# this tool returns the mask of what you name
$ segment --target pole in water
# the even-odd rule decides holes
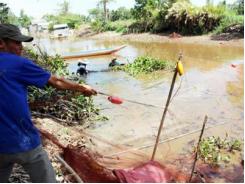
[[[176,81],[177,73],[179,73],[180,75],[178,68],[178,62],[179,64],[181,57],[182,59],[182,55],[180,53],[179,60],[177,63],[174,73],[170,89],[167,100],[164,110],[160,125],[158,130],[158,134],[156,140],[153,152],[151,159],[152,160],[154,160],[155,155],[159,141],[161,132],[165,118],[171,98],[174,87],[175,81]]]
[[[195,158],[192,169],[190,179],[189,177],[189,181],[190,183],[194,172],[195,167],[198,155],[200,143],[202,138],[205,127],[208,117],[207,115],[206,115],[204,120],[201,133],[199,137],[199,140],[197,145],[197,149],[195,154]]]

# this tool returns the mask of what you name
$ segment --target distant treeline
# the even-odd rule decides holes
[[[191,4],[189,0],[135,0],[135,4],[133,8],[129,9],[122,7],[115,10],[108,10],[108,4],[113,0],[99,0],[96,8],[90,10],[88,16],[71,13],[69,7],[69,2],[65,1],[59,5],[60,8],[56,15],[48,14],[44,15],[43,18],[50,23],[49,28],[50,32],[55,24],[67,23],[70,28],[78,28],[84,24],[89,24],[95,32],[114,31],[125,33],[135,33],[148,32],[157,33],[176,32],[185,35],[199,35],[211,32],[216,33],[221,33],[227,31],[230,27],[234,27],[243,34],[244,16],[244,0],[238,0],[232,4],[227,4],[225,0],[216,5],[212,5],[211,0],[206,1],[206,5],[202,7],[198,7]],[[28,17],[23,10],[19,18],[14,15],[5,4],[0,3],[0,22],[12,22],[19,24],[23,27],[28,27],[31,22],[31,17]]]
[[[175,32],[185,35],[198,35],[211,32],[220,33],[224,32],[228,27],[236,25],[241,26],[240,32],[243,30],[244,10],[243,12],[244,0],[239,0],[233,4],[229,5],[224,1],[217,5],[213,5],[207,1],[206,5],[202,7],[197,7],[193,5],[187,0],[149,0],[135,0],[135,6],[131,9],[120,8],[110,12],[107,22],[103,17],[103,10],[99,14],[99,10],[91,12],[93,16],[94,20],[91,24],[93,29],[98,32],[107,31],[116,31],[126,33],[133,33],[150,32],[154,33]]]

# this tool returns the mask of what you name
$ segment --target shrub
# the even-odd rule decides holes
[[[169,31],[175,31],[184,34],[202,34],[211,31],[218,25],[221,18],[221,15],[224,10],[220,8],[212,7],[197,8],[187,2],[178,2],[173,4],[173,6],[169,9],[167,14],[165,17],[167,25],[168,26],[166,26]]]
[[[131,24],[133,20],[120,20],[112,22],[102,22],[98,20],[94,22],[91,25],[93,30],[97,32],[114,31],[123,33],[127,33],[128,32],[128,28]]]
[[[233,25],[239,25],[244,26],[244,16],[233,14],[235,13],[228,13],[230,14],[225,14],[221,20],[219,25],[215,28],[214,33],[217,34],[224,32],[225,32],[226,28],[227,28]]]

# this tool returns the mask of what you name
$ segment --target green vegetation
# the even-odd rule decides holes
[[[128,20],[132,18],[132,11],[128,9],[127,9],[124,7],[120,7],[116,10],[112,10],[110,15],[110,19],[112,22],[120,20]]]
[[[208,137],[204,139],[200,142],[199,153],[199,159],[200,159],[206,163],[208,163],[212,165],[217,165],[221,163],[222,162],[229,163],[231,158],[231,154],[235,152],[236,151],[241,151],[242,144],[240,140],[235,139],[229,140],[227,140],[228,136],[227,136],[223,139],[222,139],[219,137],[215,138],[217,137],[211,136],[213,137]]]
[[[69,72],[67,70],[67,64],[65,64],[63,59],[61,59],[59,55],[53,56],[55,57],[48,56],[48,54],[47,53],[42,51],[39,47],[37,47],[39,54],[32,49],[25,48],[25,52],[24,55],[34,61],[39,65],[52,73],[57,75],[61,75],[65,76],[69,75]]]
[[[216,34],[222,33],[227,31],[226,30],[230,27],[235,26],[237,25],[241,27],[242,30],[244,26],[244,16],[242,15],[238,15],[234,14],[234,11],[233,13],[225,14],[221,20],[219,26],[216,27],[214,31],[215,35]],[[243,35],[243,32],[242,33]]]
[[[128,33],[129,28],[133,21],[134,20],[120,20],[112,22],[112,21],[105,23],[107,22],[102,22],[98,20],[94,22],[91,25],[92,29],[97,32],[114,31],[122,33]]]
[[[174,65],[173,63],[166,61],[149,57],[138,57],[133,63],[125,65],[126,66],[120,66],[114,67],[114,70],[122,70],[130,74],[131,75],[136,76],[140,74],[144,74],[151,73],[155,71],[162,70],[166,70],[173,69]]]
[[[47,14],[42,17],[49,22],[49,30],[52,31],[55,24],[66,24],[73,29],[79,28],[83,24],[90,24],[93,31],[97,32],[114,31],[124,33],[139,33],[143,32],[162,33],[169,33],[176,32],[183,35],[198,35],[210,33],[218,34],[223,33],[229,33],[236,32],[243,36],[244,32],[243,30],[244,24],[244,0],[237,0],[232,4],[227,4],[225,0],[217,5],[213,5],[209,0],[206,5],[202,7],[197,7],[191,4],[189,0],[135,0],[135,4],[133,8],[129,9],[122,7],[115,10],[108,10],[108,4],[114,1],[112,0],[97,0],[97,7],[89,10],[89,15],[87,16],[76,14],[70,12],[70,5],[68,1],[64,0],[63,3],[58,4],[59,8],[57,14]],[[31,23],[32,18],[27,16],[22,9],[19,17],[15,16],[4,3],[0,3],[0,22],[5,23],[13,23],[22,27],[28,28]]]
[[[244,0],[238,0],[236,1],[232,4],[230,5],[230,9],[234,10],[238,15],[244,15]]]
[[[51,22],[49,25],[49,30],[52,31],[55,24],[62,24],[66,23],[70,29],[71,28],[74,29],[79,27],[79,26],[87,21],[86,17],[81,15],[70,13],[68,13],[64,15],[63,14],[59,14],[56,16],[52,15],[48,15],[48,14],[43,16],[43,17],[46,21]]]
[[[0,23],[4,23],[8,22],[8,19],[9,7],[7,7],[7,4],[1,3],[0,4]]]
[[[104,19],[104,14],[102,10],[102,9],[99,8],[90,10],[90,19],[95,20],[91,22],[91,26],[92,28],[95,32],[114,31],[123,33],[127,33],[129,26],[135,21],[132,19],[132,15],[131,11],[123,7],[121,7],[116,10],[112,10],[110,13],[110,19],[106,21]]]
[[[183,34],[200,34],[207,33],[213,30],[219,23],[220,18],[219,13],[216,9],[213,9],[209,7],[200,8],[200,9],[191,5],[190,3],[186,2],[177,2],[172,5],[172,6],[168,11],[165,17],[166,25],[167,26],[162,28],[162,29],[168,31],[174,31]]]
[[[109,13],[108,6],[107,7],[108,3],[109,3],[113,1],[114,0],[99,0],[98,5],[97,3],[98,6],[102,5],[103,7],[103,11],[104,21],[107,22]]]
[[[24,11],[25,10],[21,10],[20,15],[19,17],[15,16],[13,12],[10,11],[9,7],[7,7],[7,4],[1,3],[0,4],[0,23],[10,23],[20,26],[24,28],[28,28],[28,27],[31,23],[32,18],[26,15]]]
[[[152,29],[155,23],[156,19],[157,18],[161,8],[164,2],[164,4],[169,1],[163,2],[159,1],[155,0],[135,0],[135,5],[133,11],[133,17],[135,18],[136,22],[131,26],[131,30],[134,30],[134,32],[142,32],[152,31]],[[164,5],[164,10],[168,10],[167,9]],[[166,5],[167,7],[169,6],[167,5]],[[138,28],[138,31],[137,30]]]
[[[48,22],[50,22],[49,27],[49,31],[52,31],[55,24],[66,24],[70,27],[69,28],[75,29],[73,28],[77,28],[82,24],[87,21],[87,20],[86,16],[81,15],[72,13],[69,12],[69,3],[66,1],[62,2],[64,3],[59,4],[60,8],[57,15],[53,15],[47,14],[42,17]]]
[[[112,2],[112,0],[99,0],[96,8],[90,9],[88,19],[90,20],[90,24],[93,31],[97,32],[114,31],[118,32],[127,33],[129,25],[134,21],[130,20],[132,19],[132,15],[131,10],[121,7],[116,10],[109,11],[108,7],[107,9],[108,3]]]
[[[237,0],[234,4],[228,5],[223,2],[215,6],[207,0],[207,6],[199,7],[194,6],[187,0],[168,0],[164,1],[154,0],[135,0],[135,6],[130,10],[123,8],[107,12],[107,18],[105,18],[105,13],[102,8],[98,7],[90,11],[90,16],[93,20],[91,24],[93,30],[98,32],[109,31],[114,31],[126,33],[130,33],[151,32],[155,33],[170,32],[176,32],[185,35],[196,35],[205,34],[210,32],[219,33],[225,32],[228,27],[235,25],[239,25],[243,27],[243,10],[244,4],[242,0]],[[130,25],[129,22],[121,23],[126,20],[130,20]]]
[[[31,25],[31,20],[32,18],[25,14],[24,10],[21,10],[20,14],[20,18],[19,16],[18,21],[21,27],[26,28],[30,27],[28,26]]]
[[[238,16],[231,8],[225,7],[227,6],[222,4],[215,6],[208,4],[201,8],[193,6],[190,2],[185,0],[181,1],[168,1],[164,2],[152,0],[137,0],[134,10],[134,16],[136,20],[135,24],[131,26],[130,30],[134,32],[144,32],[148,31],[153,32],[177,32],[186,35],[204,34],[212,31],[223,22],[228,17],[232,14]],[[234,22],[226,22],[227,27],[229,25],[234,24]]]
[[[94,106],[92,98],[84,96],[75,92],[69,91],[65,91],[57,90],[47,85],[44,89],[40,89],[35,87],[29,87],[28,91],[29,97],[28,95],[28,100],[32,111],[38,112],[44,114],[48,114],[60,119],[64,120],[68,123],[75,121],[82,124],[89,120],[102,119],[102,120],[107,118],[103,117],[98,117],[99,113],[99,109]],[[30,49],[26,49],[25,56],[31,59],[44,68],[48,70],[52,73],[60,76],[64,76],[69,79],[80,83],[84,82],[75,76],[70,76],[67,70],[67,67],[63,60],[57,55],[53,57],[48,56],[47,53],[43,52],[39,49],[39,54]]]

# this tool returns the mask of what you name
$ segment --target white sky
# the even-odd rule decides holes
[[[64,1],[62,0],[0,0],[0,2],[6,3],[11,10],[15,15],[19,16],[20,10],[23,9],[26,14],[35,18],[40,18],[45,14],[49,13],[50,14],[54,14],[58,11],[59,7],[58,4],[62,3]],[[88,15],[88,10],[96,7],[96,5],[99,0],[68,0],[68,1],[70,5],[70,11],[76,13],[86,15]],[[133,7],[134,5],[134,0],[114,0],[114,2],[110,3],[109,8],[111,9],[115,9],[122,6],[129,8]],[[191,2],[195,5],[201,6],[205,4],[207,0],[191,0]],[[228,2],[226,3],[232,3],[236,1],[234,0],[225,0]],[[215,4],[222,0],[212,0]]]

